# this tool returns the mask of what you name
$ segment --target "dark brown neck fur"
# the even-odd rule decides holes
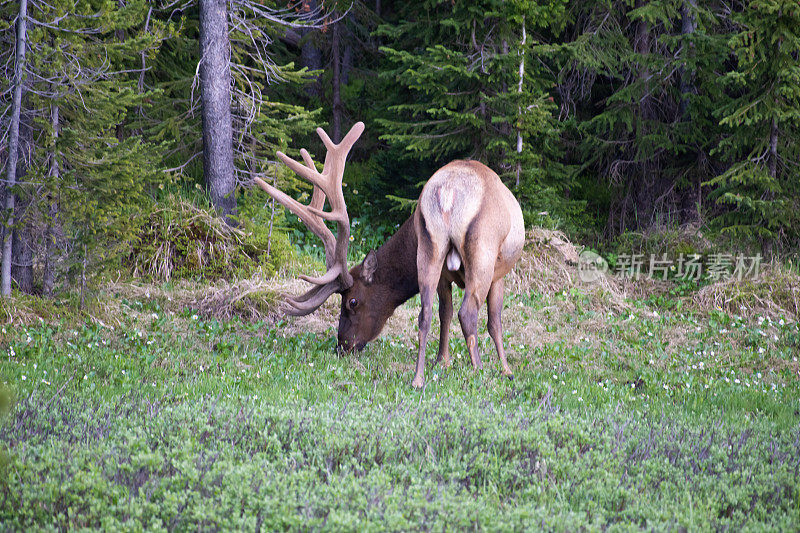
[[[414,227],[413,215],[404,222],[396,233],[380,247],[376,251],[378,261],[373,283],[386,287],[388,299],[396,308],[419,292],[417,273],[417,237]]]

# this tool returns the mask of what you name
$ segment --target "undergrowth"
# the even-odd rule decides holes
[[[193,202],[176,195],[169,195],[162,200],[150,214],[150,223],[144,226],[129,257],[129,265],[134,276],[157,281],[169,281],[173,279],[201,279],[208,280],[241,278],[248,277],[259,268],[265,270],[268,276],[273,274],[288,261],[291,251],[288,239],[275,221],[266,220],[262,210],[247,202],[239,202],[239,227],[231,227],[215,215],[209,206],[199,207]]]
[[[320,334],[296,333],[289,324],[208,319],[194,309],[164,309],[169,293],[130,293],[118,307],[118,323],[102,325],[90,320],[4,327],[0,374],[15,403],[0,429],[4,465],[0,481],[0,521],[6,530],[93,528],[108,530],[155,529],[529,529],[796,529],[799,522],[797,474],[800,464],[800,387],[797,380],[798,323],[787,319],[735,315],[720,309],[703,315],[686,310],[656,312],[636,301],[625,312],[597,311],[587,293],[574,289],[556,294],[510,295],[506,301],[506,344],[516,377],[510,381],[501,375],[484,328],[479,340],[487,369],[476,373],[468,363],[463,338],[451,336],[452,368],[429,365],[425,390],[410,388],[414,352],[411,337],[389,333],[359,354],[340,357],[334,350],[333,324]],[[536,335],[526,333],[515,320],[526,314],[544,329]],[[430,343],[429,361],[435,360],[435,343]]]

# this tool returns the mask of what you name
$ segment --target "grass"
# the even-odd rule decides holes
[[[120,303],[117,325],[100,325],[88,318],[3,328],[0,374],[15,403],[0,428],[3,462],[0,489],[0,523],[3,530],[98,528],[106,530],[243,529],[429,530],[612,529],[797,529],[800,519],[800,380],[798,323],[778,316],[741,316],[722,310],[702,314],[675,306],[629,301],[625,309],[595,308],[588,294],[576,288],[551,295],[534,292],[506,297],[506,343],[516,375],[513,381],[502,377],[485,331],[481,343],[486,369],[478,373],[468,367],[465,346],[456,326],[451,337],[453,368],[428,367],[424,391],[411,390],[413,337],[398,327],[355,357],[335,354],[333,322],[322,332],[300,333],[291,324],[209,319],[192,310],[176,312],[162,307],[163,299],[138,296]],[[413,303],[400,320],[414,321]],[[430,342],[429,361],[435,359],[436,342]]]

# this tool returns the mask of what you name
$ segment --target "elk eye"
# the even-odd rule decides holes
[[[349,301],[349,305],[351,309],[353,309],[357,306],[358,302],[355,298],[351,298]]]

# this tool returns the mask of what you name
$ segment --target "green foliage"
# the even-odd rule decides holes
[[[555,119],[556,106],[550,93],[552,83],[545,72],[554,50],[541,41],[556,36],[563,25],[565,2],[555,2],[544,5],[534,2],[488,2],[467,4],[431,1],[401,10],[401,19],[393,25],[383,24],[376,34],[391,39],[392,45],[381,48],[388,61],[381,74],[385,81],[401,88],[401,94],[387,94],[388,116],[377,119],[384,133],[381,138],[403,149],[406,157],[429,161],[437,166],[456,158],[475,158],[496,170],[506,182],[515,186],[514,191],[525,209],[535,212],[552,211],[571,220],[574,208],[563,193],[571,184],[558,158],[560,127]],[[519,70],[522,61],[524,73],[521,82]]]
[[[41,236],[39,242],[24,242],[28,248],[46,248],[55,243],[63,253],[47,258],[48,268],[83,275],[116,263],[121,255],[127,253],[142,221],[141,213],[148,211],[151,204],[150,192],[161,177],[161,155],[164,144],[126,133],[123,122],[156,95],[155,91],[137,87],[136,79],[128,72],[132,59],[154,53],[166,36],[164,24],[153,22],[147,31],[141,31],[148,11],[147,1],[135,0],[122,4],[104,1],[73,3],[58,0],[50,3],[32,3],[30,15],[37,22],[29,25],[27,44],[29,49],[23,118],[26,127],[32,130],[25,146],[25,178],[15,192],[23,205],[30,206],[21,218],[32,235]]]
[[[271,276],[289,260],[290,248],[286,236],[276,227],[272,228],[271,241],[269,219],[251,202],[244,202],[240,207],[241,228],[232,228],[215,216],[209,204],[199,207],[177,196],[169,195],[151,212],[148,224],[144,225],[128,260],[134,274],[156,280],[167,281],[174,279],[232,279],[249,277],[258,269],[263,269],[266,275]]]
[[[294,139],[298,136],[302,138],[320,124],[320,110],[302,106],[297,94],[313,78],[306,68],[297,67],[294,59],[282,54],[277,40],[284,30],[283,26],[254,14],[245,7],[231,4],[230,8],[237,17],[247,20],[252,27],[248,32],[239,24],[231,30],[231,73],[233,82],[231,111],[233,118],[236,171],[240,184],[249,186],[252,176],[274,173],[269,169],[273,165],[277,149],[293,155],[299,150]],[[143,128],[152,139],[169,142],[165,161],[174,174],[192,185],[203,182],[202,165],[202,134],[201,113],[193,111],[200,97],[195,78],[199,56],[199,28],[197,9],[189,8],[172,35],[152,61],[152,67],[145,77],[150,85],[158,88],[158,93],[144,114],[135,121],[137,127]],[[171,13],[160,13],[165,18]],[[265,48],[265,42],[273,45]]]
[[[341,40],[341,117],[344,127],[363,119],[368,128],[348,160],[345,192],[354,224],[352,261],[383,240],[412,212],[422,184],[442,165],[456,158],[476,158],[497,172],[522,203],[526,224],[560,229],[599,248],[612,247],[629,232],[648,234],[655,228],[699,227],[718,244],[790,252],[800,240],[800,201],[797,171],[800,105],[797,65],[800,19],[795,1],[722,2],[606,0],[602,2],[495,0],[468,3],[430,0],[416,3],[382,2],[379,14],[363,3],[350,4],[337,26]],[[31,4],[32,19],[59,24],[31,23],[22,128],[24,158],[19,171],[17,229],[31,230],[36,274],[53,265],[66,283],[117,267],[144,229],[163,185],[189,188],[202,182],[202,141],[196,72],[199,59],[197,5],[177,11],[142,0],[55,2]],[[323,155],[313,127],[326,125],[332,116],[331,19],[318,28],[286,27],[240,3],[229,4],[236,178],[242,188],[250,187],[252,176],[262,176],[304,201],[310,188],[273,160],[277,149],[299,158],[299,147],[307,147],[321,163]],[[275,223],[302,249],[319,254],[314,237],[280,209]],[[2,4],[0,61],[10,65],[16,3]],[[0,116],[5,118],[9,91],[0,92]],[[323,4],[323,10],[345,11],[344,4]],[[54,130],[50,113],[59,109],[59,123]],[[281,8],[270,1],[257,9]]]
[[[800,178],[796,170],[796,163],[800,154],[797,141],[800,134],[800,72],[797,61],[800,50],[800,6],[794,1],[771,1],[745,2],[733,17],[736,27],[729,40],[729,45],[736,62],[736,66],[722,77],[721,82],[732,99],[719,108],[718,115],[727,131],[717,150],[731,164],[728,169],[707,182],[716,187],[712,197],[717,203],[728,208],[716,217],[723,231],[747,242],[796,241],[800,234]]]
[[[665,254],[672,256],[698,254],[703,254],[712,251],[711,244],[700,231],[693,231],[689,228],[662,228],[648,231],[644,233],[636,232],[625,232],[614,239],[610,246],[610,250],[617,254],[642,254],[646,257],[653,256],[660,257]]]
[[[408,339],[384,338],[355,358],[336,355],[331,333],[293,335],[270,325],[204,319],[191,310],[170,315],[155,300],[126,299],[114,329],[93,322],[6,328],[7,347],[0,372],[19,399],[0,432],[10,463],[0,480],[0,520],[9,530],[88,527],[115,530],[201,527],[227,529],[296,529],[339,526],[345,529],[493,528],[526,529],[532,522],[554,528],[671,528],[793,529],[800,519],[796,505],[797,403],[800,393],[791,360],[798,340],[797,322],[734,315],[719,310],[700,316],[684,310],[653,313],[636,305],[618,316],[595,317],[600,346],[585,338],[543,343],[527,338],[514,359],[515,381],[504,379],[494,367],[476,373],[465,360],[464,340],[453,337],[453,368],[431,367],[424,393],[409,388],[411,351]],[[591,298],[575,289],[557,296],[513,297],[509,303],[524,313],[571,311],[551,316],[548,322],[558,329],[591,317]],[[673,339],[677,327],[681,346],[668,353]]]
[[[574,22],[574,37],[560,46],[561,69],[558,75],[562,114],[565,120],[566,144],[573,147],[566,156],[580,186],[574,189],[579,198],[586,201],[606,235],[615,236],[627,230],[642,231],[652,227],[700,223],[702,218],[700,180],[710,172],[708,155],[718,140],[719,130],[712,113],[722,98],[716,69],[725,56],[724,39],[716,33],[721,29],[717,4],[682,1],[656,2],[632,2],[608,1],[593,6],[576,4],[579,13]]]

